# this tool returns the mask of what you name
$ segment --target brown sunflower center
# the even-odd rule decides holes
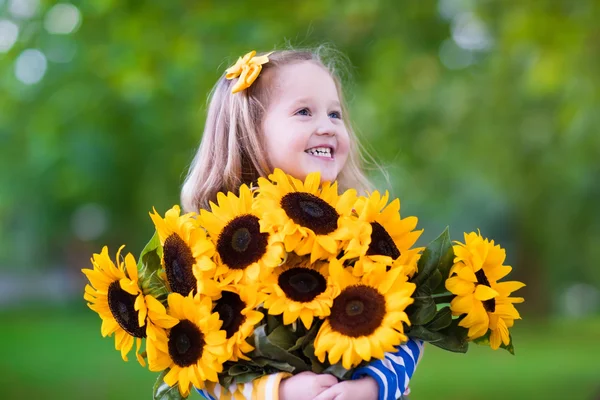
[[[327,282],[324,276],[317,271],[312,269],[301,267],[295,267],[287,270],[280,274],[278,278],[278,284],[288,298],[294,301],[301,302],[309,302],[325,291],[327,286]]]
[[[336,230],[339,215],[331,205],[313,194],[302,192],[293,192],[285,195],[281,200],[281,206],[289,217],[297,224],[310,229],[316,234],[321,235],[326,235]]]
[[[188,320],[182,320],[171,329],[168,342],[168,348],[170,356],[174,363],[181,367],[187,367],[197,362],[202,356],[205,343],[203,334],[197,326]]]
[[[384,296],[375,289],[371,287],[363,285],[356,285],[345,288],[334,301],[331,310],[331,314],[329,318],[332,329],[340,334],[351,337],[369,336],[379,327],[380,327],[386,312],[386,305]]]
[[[388,256],[395,260],[401,255],[401,253],[388,233],[383,227],[383,226],[376,222],[371,222],[372,231],[371,238],[371,242],[368,249],[366,253],[368,255],[379,255]]]
[[[146,336],[145,327],[139,327],[138,311],[136,311],[134,307],[136,296],[124,291],[120,286],[119,281],[114,281],[109,285],[108,292],[108,305],[111,312],[116,321],[122,329],[130,335],[139,338],[145,338]]]
[[[245,214],[236,217],[226,225],[219,236],[217,243],[217,250],[224,264],[233,269],[243,269],[256,262],[266,253],[269,234],[260,232],[259,219],[255,215]]]
[[[239,328],[244,322],[247,317],[240,312],[247,306],[241,299],[239,295],[233,292],[223,291],[222,296],[216,303],[214,311],[218,313],[223,325],[221,329],[226,331],[228,338],[232,337],[239,329]]]
[[[491,287],[489,282],[482,268],[481,268],[475,273],[478,283],[486,286]],[[496,305],[494,297],[493,299],[486,300],[482,302],[485,310],[492,313],[495,312],[495,307]]]
[[[165,241],[163,248],[163,256],[167,278],[172,291],[180,294],[186,296],[193,290],[195,294],[197,283],[192,268],[195,262],[191,249],[177,233],[172,233]]]

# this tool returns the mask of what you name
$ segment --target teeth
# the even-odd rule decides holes
[[[313,148],[305,151],[306,153],[317,156],[326,157],[331,158],[331,149],[326,147],[316,147],[318,148]]]

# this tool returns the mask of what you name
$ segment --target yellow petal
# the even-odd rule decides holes
[[[445,283],[446,289],[456,295],[460,296],[464,296],[474,292],[475,286],[472,282],[466,281],[457,276],[452,277],[447,279]]]
[[[363,336],[363,337],[356,338],[354,341],[355,347],[355,349],[358,354],[362,359],[363,360],[367,361],[371,359],[371,349],[370,342],[368,338]]]
[[[499,295],[498,292],[492,289],[488,286],[479,284],[476,288],[475,291],[475,298],[481,301],[483,301],[491,299]]]
[[[300,317],[306,329],[310,329],[312,325],[313,319],[313,314],[310,310],[306,309],[303,309],[300,313]]]

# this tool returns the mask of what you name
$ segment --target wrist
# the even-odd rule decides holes
[[[365,376],[359,380],[363,386],[365,390],[365,393],[369,395],[368,396],[367,399],[378,400],[379,388],[377,381],[372,377],[370,376]]]
[[[286,377],[279,382],[279,386],[278,393],[279,399],[284,399],[287,397],[286,390],[288,382],[288,380]]]

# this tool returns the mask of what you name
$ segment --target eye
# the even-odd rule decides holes
[[[336,111],[329,113],[329,117],[332,118],[341,119],[341,113],[337,111]]]
[[[297,115],[306,116],[310,116],[310,110],[307,108],[303,108],[296,112]]]

